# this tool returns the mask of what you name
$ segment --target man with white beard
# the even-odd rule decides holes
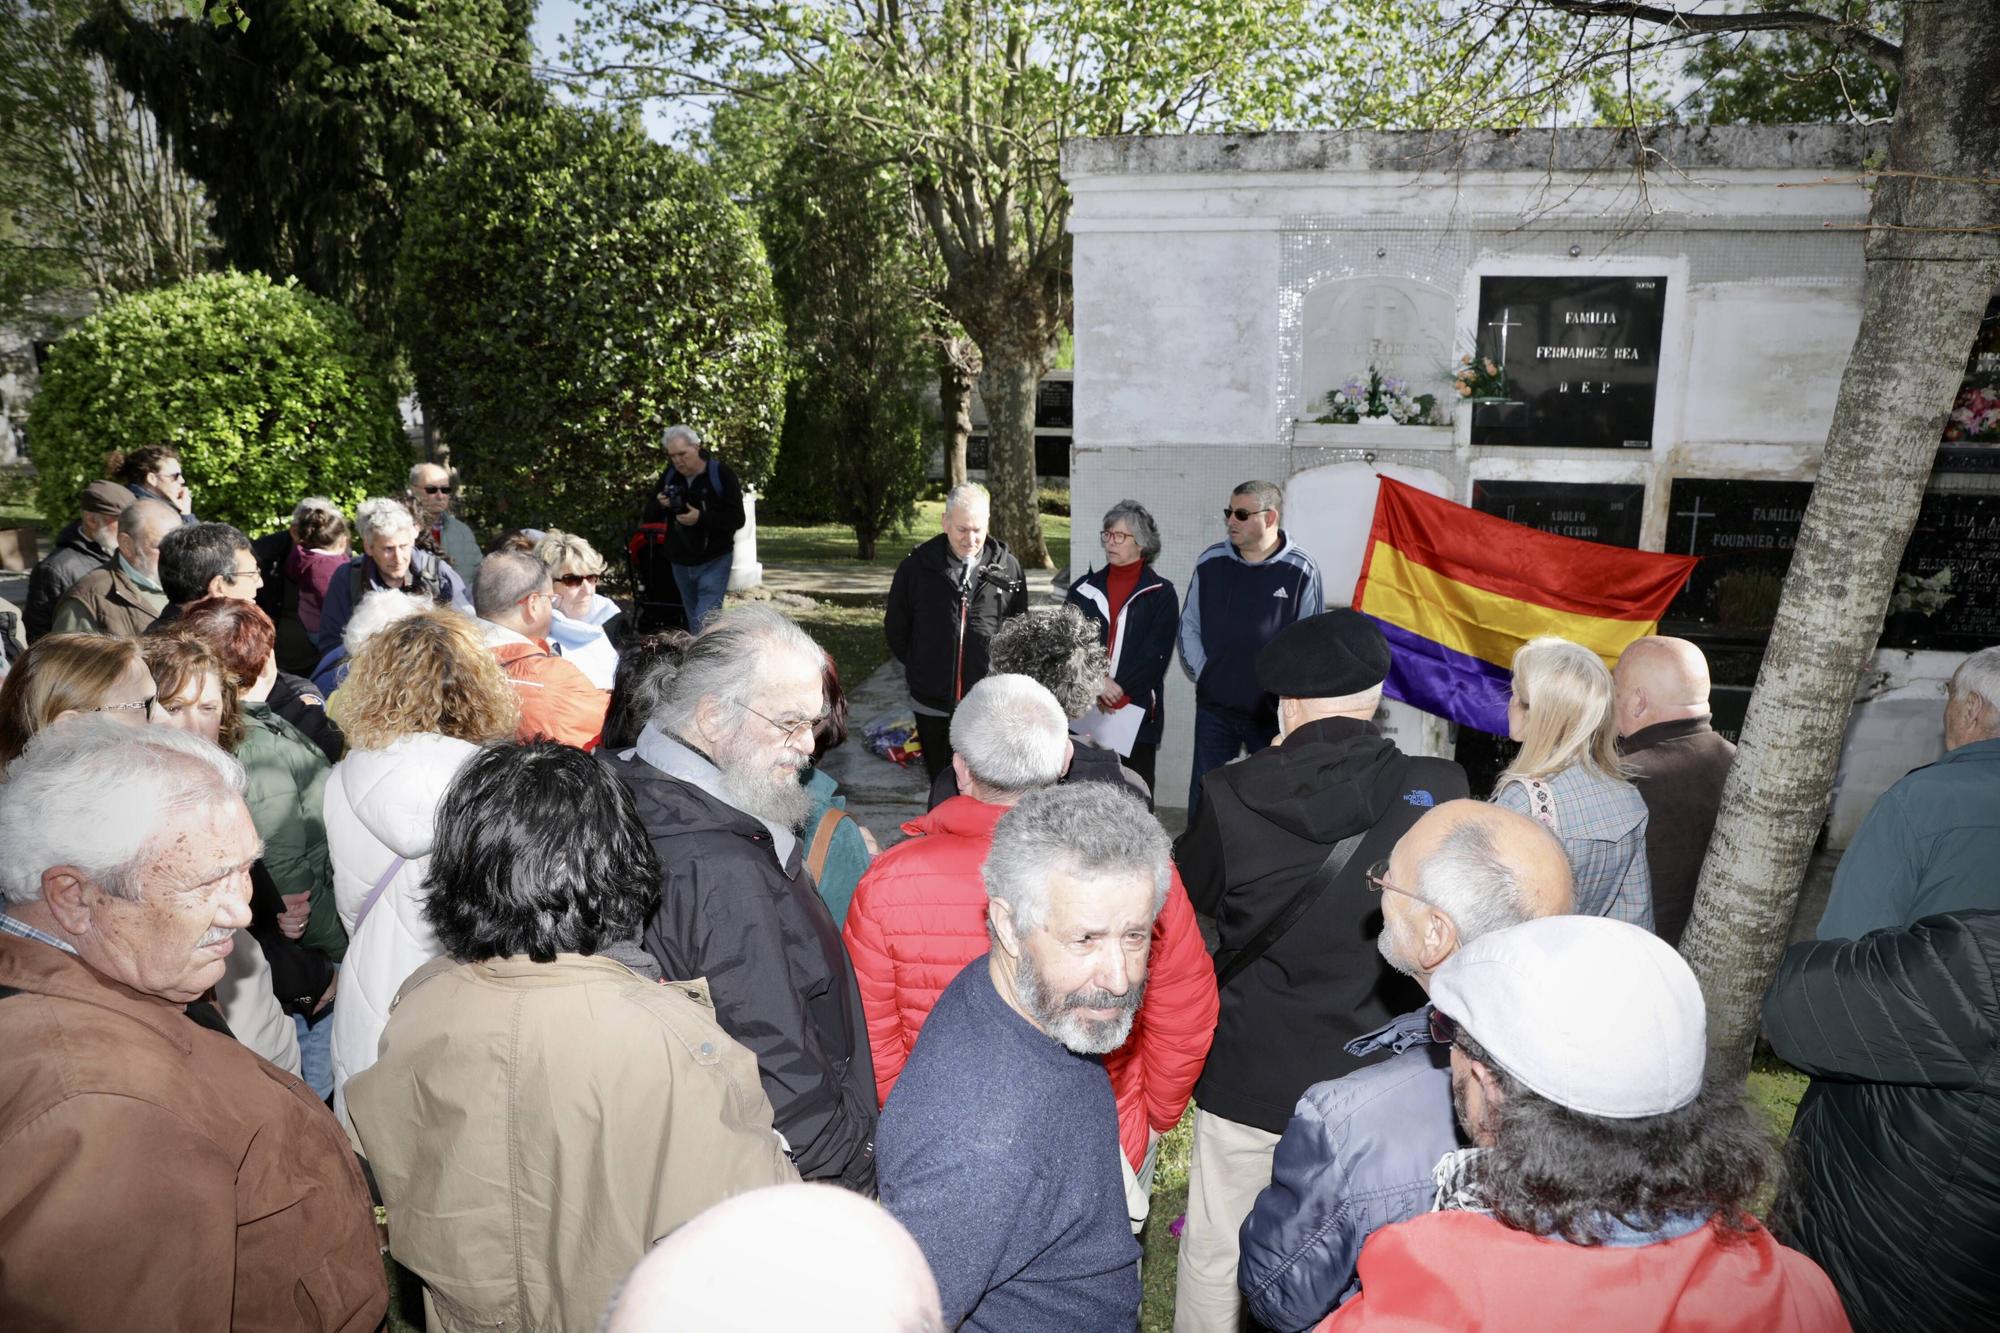
[[[1170,882],[1170,842],[1138,798],[1107,783],[1047,787],[1024,797],[997,822],[983,870],[992,948],[958,975],[934,1006],[881,1116],[880,1199],[918,1241],[938,1282],[946,1327],[972,1330],[1071,1329],[1105,1333],[1136,1328],[1141,1289],[1121,1170],[1117,1108],[1100,1056],[1125,1043],[1144,994],[1153,921],[1163,906]]]
[[[720,1026],[755,1054],[778,1131],[803,1179],[832,1181],[866,1193],[874,1184],[875,1093],[865,1025],[853,973],[836,927],[804,868],[799,833],[811,801],[800,780],[814,749],[814,725],[823,717],[822,650],[793,621],[765,607],[745,604],[715,615],[658,691],[659,706],[632,749],[604,757],[630,789],[662,866],[662,900],[642,939],[670,982],[705,978]]]

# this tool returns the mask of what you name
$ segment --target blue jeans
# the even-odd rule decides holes
[[[1203,779],[1207,773],[1233,760],[1245,749],[1253,754],[1269,746],[1276,734],[1276,727],[1198,704],[1195,711],[1194,753],[1188,800],[1187,822],[1191,828],[1199,811]]]
[[[291,1014],[297,1031],[301,1060],[301,1080],[324,1100],[333,1094],[333,1077],[331,1063],[332,1014],[333,1006],[329,1005],[311,1022],[303,1015]]]
[[[721,606],[726,592],[733,558],[733,552],[699,564],[672,563],[671,569],[682,600],[689,630],[697,633],[710,614]]]

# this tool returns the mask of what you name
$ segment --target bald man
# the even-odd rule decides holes
[[[1433,1170],[1443,1156],[1465,1146],[1453,1113],[1449,1045],[1433,1041],[1427,1005],[1348,1045],[1356,1057],[1393,1051],[1388,1058],[1307,1090],[1276,1149],[1272,1178],[1242,1228],[1239,1282],[1248,1308],[1265,1326],[1286,1330],[1311,1327],[1356,1289],[1355,1266],[1363,1244],[1374,1230],[1429,1211],[1436,1191]],[[1377,946],[1386,961],[1428,989],[1432,975],[1463,945],[1494,930],[1574,910],[1570,865],[1561,844],[1533,819],[1483,802],[1458,800],[1437,806],[1414,824],[1369,874],[1369,887],[1380,895],[1384,924]]]
[[[801,1184],[757,1189],[715,1205],[668,1236],[633,1271],[606,1316],[606,1333],[764,1333],[768,1330],[811,1327],[819,1333],[943,1333],[938,1287],[915,1240],[882,1206],[835,1185]]]
[[[1736,752],[1734,744],[1711,729],[1709,667],[1701,650],[1687,639],[1653,636],[1636,640],[1623,651],[1614,673],[1614,702],[1621,753],[1648,808],[1647,855],[1652,888],[1655,933],[1677,947],[1690,915],[1697,881],[1717,817],[1722,789]]]

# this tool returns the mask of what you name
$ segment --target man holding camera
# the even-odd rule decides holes
[[[667,552],[691,632],[698,632],[705,619],[721,605],[728,584],[736,532],[745,524],[742,487],[734,473],[718,460],[705,455],[698,435],[690,426],[673,425],[664,432],[663,441],[670,462],[642,516],[642,523],[666,523],[669,533]]]

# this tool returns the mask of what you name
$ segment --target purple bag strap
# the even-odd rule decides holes
[[[387,868],[363,901],[357,913],[353,929],[349,936],[357,935],[363,922],[384,891],[406,863],[405,858],[399,855],[392,859]]]

